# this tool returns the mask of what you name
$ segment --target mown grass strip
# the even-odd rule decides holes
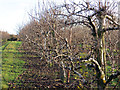
[[[20,52],[16,49],[21,45],[21,42],[17,41],[14,41],[6,43],[2,49],[3,50],[2,53],[3,54],[2,59],[2,88],[9,88],[10,85],[12,85],[12,83],[16,83],[17,84],[18,82],[19,84],[19,80],[17,83],[16,82],[17,81],[15,81],[18,76],[18,75],[22,74],[25,69],[23,69],[23,66],[25,62],[19,58],[18,57],[20,53],[17,52]]]
[[[11,42],[9,41],[6,43],[1,47],[3,51]]]
[[[2,89],[2,51],[0,51],[0,90]]]

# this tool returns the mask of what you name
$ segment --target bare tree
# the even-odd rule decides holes
[[[118,2],[118,22],[120,24],[120,2]],[[118,32],[118,40],[119,40],[118,42],[118,50],[120,50],[120,39],[119,38],[120,38],[120,31]],[[120,65],[120,62],[118,58],[118,67]],[[120,55],[120,54],[119,54]],[[119,56],[120,57],[120,56]]]
[[[26,48],[30,50],[31,52],[33,51],[37,52],[38,55],[50,65],[52,64],[54,66],[55,63],[59,65],[61,67],[60,70],[61,75],[60,76],[64,83],[70,83],[70,88],[75,83],[70,81],[71,76],[70,74],[75,75],[73,76],[78,75],[80,80],[79,84],[79,86],[81,82],[82,86],[84,86],[89,88],[93,85],[88,85],[94,83],[96,80],[98,89],[101,90],[105,89],[105,88],[109,82],[116,78],[120,75],[120,71],[113,73],[108,77],[107,78],[106,65],[106,58],[107,54],[106,49],[106,41],[105,37],[107,36],[107,32],[118,30],[120,30],[119,25],[116,21],[117,19],[113,16],[117,14],[115,14],[113,9],[116,8],[116,3],[107,3],[107,1],[103,2],[98,1],[98,2],[93,3],[82,1],[78,3],[72,2],[68,4],[66,3],[60,6],[50,6],[48,10],[46,8],[42,11],[45,11],[41,13],[36,12],[36,16],[32,15],[30,15],[34,20],[29,24],[24,27],[20,32],[21,37],[24,42]],[[83,69],[89,68],[91,67],[93,71],[92,73],[96,72],[93,82],[90,82],[87,78],[83,76],[83,71],[80,71],[83,65],[84,66],[86,67]],[[86,52],[88,53],[83,58],[81,55],[81,51]],[[87,45],[91,45],[87,51]]]
[[[106,53],[105,40],[104,36],[107,31],[120,30],[119,26],[120,26],[115,20],[116,20],[114,16],[115,14],[113,9],[117,8],[115,3],[110,4],[105,0],[105,2],[100,2],[100,1],[93,4],[89,2],[80,2],[78,3],[72,2],[69,4],[65,3],[60,9],[62,10],[60,11],[65,11],[58,14],[54,14],[60,16],[62,16],[65,20],[65,24],[69,26],[72,26],[80,24],[87,26],[92,32],[93,33],[91,33],[94,38],[94,43],[92,47],[92,51],[91,52],[90,57],[85,60],[82,60],[82,61],[88,62],[92,62],[96,66],[94,67],[97,73],[96,75],[97,81],[98,89],[104,89],[106,86],[111,80],[119,75],[120,75],[120,72],[115,73],[117,74],[113,74],[108,78],[106,78]],[[74,65],[72,62],[73,59],[71,57],[71,62],[72,66],[71,70],[75,71],[73,67]],[[108,24],[110,25],[106,25],[106,23]],[[80,58],[79,61],[81,61],[81,60]]]

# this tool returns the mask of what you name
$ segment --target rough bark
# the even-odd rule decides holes
[[[119,54],[118,63],[118,67],[120,64],[120,32],[119,30],[118,37],[118,46]],[[118,22],[120,25],[120,1],[118,4]]]
[[[106,56],[105,45],[104,34],[103,30],[104,16],[103,18],[100,14],[99,19],[99,27],[97,33],[97,37],[95,37],[97,41],[97,43],[96,47],[97,45],[95,53],[97,53],[97,61],[99,64],[101,68],[102,72],[104,72],[104,78],[102,74],[103,73],[97,72],[97,74],[96,79],[97,77],[97,82],[98,90],[103,90],[105,87],[105,81],[106,83],[105,76],[106,72],[105,68],[106,64]],[[97,67],[96,66],[96,71],[97,71]]]

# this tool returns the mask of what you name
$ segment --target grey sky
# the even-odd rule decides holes
[[[7,31],[11,34],[16,34],[16,32],[19,26],[20,26],[28,21],[28,12],[30,12],[30,10],[35,8],[35,4],[36,6],[38,1],[43,1],[41,0],[0,0],[0,30]],[[63,0],[43,0],[46,1],[53,1],[59,3],[62,1],[65,1]]]
[[[43,1],[41,0],[0,0],[0,30],[8,31],[8,32],[12,34],[16,34],[16,32],[19,26],[21,26],[23,24],[28,23],[26,22],[30,19],[28,19],[28,15],[27,12],[30,12],[30,10],[35,8],[35,4],[36,6],[38,1]],[[53,1],[57,3],[57,4],[62,2],[65,0],[43,0],[46,1]],[[79,0],[73,0],[76,1],[81,1]],[[87,0],[90,1],[92,0]],[[115,0],[118,1],[120,0]],[[70,0],[66,0],[68,1]],[[101,0],[103,1],[105,0]]]
[[[8,31],[10,33],[16,34],[16,31],[17,27],[23,23],[27,22],[28,19],[27,12],[31,11],[29,10],[35,7],[37,0],[0,0],[0,30]]]

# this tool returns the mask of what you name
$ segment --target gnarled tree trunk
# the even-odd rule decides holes
[[[106,54],[105,47],[104,32],[102,31],[103,27],[103,22],[104,18],[100,16],[99,17],[99,27],[97,32],[97,36],[93,38],[95,38],[97,40],[95,50],[94,50],[96,54],[96,59],[99,64],[101,68],[101,71],[104,73],[100,73],[99,70],[96,75],[97,75],[96,78],[97,78],[97,82],[98,90],[103,90],[105,87],[105,82],[106,82],[105,78],[105,74],[106,70],[105,71],[106,59]],[[96,70],[97,72],[97,67]]]

